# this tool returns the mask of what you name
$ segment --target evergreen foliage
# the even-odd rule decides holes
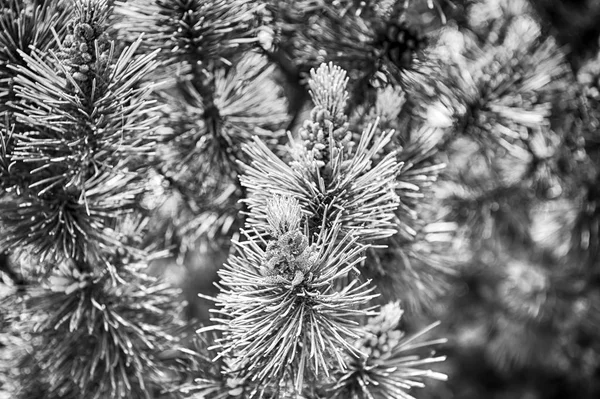
[[[600,62],[598,28],[587,24],[600,10],[592,1],[534,0],[277,0],[0,0],[0,398],[387,399],[439,398],[594,398],[600,394],[600,298],[598,285],[600,254]]]

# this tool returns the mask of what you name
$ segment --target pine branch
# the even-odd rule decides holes
[[[156,66],[153,53],[137,57],[132,56],[140,44],[140,39],[113,61],[113,49],[104,32],[108,7],[105,1],[94,2],[78,1],[75,6],[74,18],[59,53],[47,58],[38,51],[29,55],[19,52],[28,66],[11,66],[17,75],[15,90],[20,100],[16,105],[18,122],[28,127],[10,135],[10,155],[3,149],[9,167],[3,169],[14,185],[7,188],[19,197],[4,201],[6,208],[2,218],[9,232],[2,240],[3,248],[24,245],[43,257],[63,255],[79,259],[93,254],[97,245],[115,245],[111,229],[119,215],[133,207],[142,187],[137,182],[133,158],[151,152],[155,119],[147,117],[152,111],[152,102],[147,100],[152,86],[138,86],[141,78]],[[3,140],[3,148],[8,148],[7,140]]]
[[[287,119],[286,104],[272,78],[273,67],[268,65],[265,59],[248,51],[258,40],[257,36],[263,5],[245,0],[229,2],[219,0],[210,2],[188,1],[139,1],[117,2],[117,13],[127,18],[127,32],[143,32],[149,49],[160,48],[159,59],[163,61],[155,76],[168,82],[159,100],[165,104],[162,121],[170,127],[157,160],[156,171],[168,182],[182,215],[172,222],[157,220],[160,225],[173,224],[168,229],[180,237],[178,248],[180,259],[201,239],[208,239],[214,244],[230,237],[239,227],[235,218],[241,207],[236,203],[244,192],[237,179],[238,167],[237,160],[246,158],[240,147],[254,135],[259,135],[274,146],[282,135],[281,127]]]
[[[223,337],[218,344],[221,357],[235,357],[237,368],[228,374],[248,382],[249,397],[268,397],[292,391],[301,392],[308,381],[314,383],[324,375],[328,378],[333,362],[342,371],[348,366],[348,360],[341,356],[339,350],[359,358],[366,355],[350,343],[358,339],[356,317],[371,313],[366,303],[374,297],[367,288],[369,281],[360,284],[354,276],[357,267],[364,259],[361,255],[375,240],[391,236],[395,232],[390,229],[397,203],[394,182],[399,169],[393,152],[381,158],[375,166],[371,166],[373,159],[388,143],[393,132],[376,135],[377,129],[372,125],[364,132],[358,143],[353,143],[344,109],[347,96],[345,73],[340,68],[323,64],[313,75],[310,85],[315,108],[300,135],[303,140],[292,149],[289,165],[274,154],[259,139],[245,149],[252,161],[240,179],[248,191],[249,216],[246,220],[245,239],[235,244],[235,251],[219,274],[221,278],[216,322],[223,327]]]
[[[496,144],[518,157],[525,157],[527,153],[525,149],[529,130],[533,130],[549,123],[551,105],[548,100],[557,88],[556,83],[566,72],[563,56],[551,40],[540,41],[538,28],[530,21],[517,21],[505,22],[506,34],[500,42],[492,34],[485,45],[480,46],[475,43],[467,49],[465,63],[457,66],[466,72],[457,80],[458,86],[455,90],[462,97],[458,100],[465,108],[459,112],[459,123],[457,127],[459,134],[464,134],[487,143],[491,140],[490,146]]]
[[[175,154],[183,153],[186,161],[182,169],[190,167],[199,180],[211,179],[208,172],[218,168],[218,175],[226,177],[235,177],[237,171],[236,160],[244,158],[241,149],[242,144],[249,142],[254,134],[273,145],[281,133],[279,129],[287,119],[286,104],[272,78],[273,67],[267,65],[263,57],[250,53],[229,70],[219,69],[214,71],[214,92],[208,102],[192,83],[182,81],[174,83],[174,95],[167,95],[163,101],[168,104],[164,112],[168,114],[174,130],[167,139],[174,142]],[[200,158],[196,165],[189,165],[194,158]],[[185,96],[179,96],[180,90]]]
[[[163,390],[169,382],[168,370],[156,355],[173,344],[173,338],[166,333],[166,327],[176,322],[177,306],[173,301],[176,291],[153,281],[141,273],[141,265],[135,262],[146,262],[129,255],[112,258],[117,263],[127,262],[129,274],[120,269],[129,282],[115,285],[107,274],[81,273],[72,259],[59,264],[44,287],[28,289],[28,296],[24,303],[29,323],[35,323],[33,338],[34,350],[32,359],[40,368],[40,374],[25,376],[22,383],[25,390],[30,385],[47,384],[46,391],[50,397],[89,398],[119,397],[151,398],[151,392]],[[97,266],[88,269],[101,270]]]
[[[0,245],[4,248],[28,248],[31,253],[42,258],[67,256],[77,258],[93,256],[101,246],[119,245],[113,229],[115,220],[134,206],[136,198],[143,190],[139,183],[135,183],[136,175],[129,173],[104,173],[95,175],[84,184],[85,197],[73,197],[67,194],[49,196],[42,198],[28,190],[21,196],[7,196],[2,203],[3,213],[1,217],[6,234],[0,240]],[[52,263],[47,263],[46,266],[53,267]]]
[[[16,0],[7,0],[2,3],[0,18],[0,77],[0,111],[4,112],[10,109],[9,103],[15,100],[15,94],[13,88],[13,79],[16,74],[8,65],[27,65],[19,52],[30,54],[33,47],[44,53],[55,45],[55,38],[51,30],[56,29],[59,35],[63,33],[66,22],[70,15],[70,10],[55,2],[45,2],[40,5],[32,4],[28,1]]]
[[[397,207],[398,199],[394,192],[394,180],[399,168],[393,153],[389,154],[375,166],[371,165],[373,157],[390,141],[392,131],[375,138],[377,127],[371,126],[364,131],[358,143],[353,143],[349,140],[352,136],[346,123],[339,124],[347,117],[340,113],[344,95],[343,87],[336,82],[343,82],[343,75],[339,69],[324,64],[316,74],[332,74],[331,78],[313,82],[315,89],[320,84],[324,86],[336,84],[336,90],[324,88],[315,101],[316,105],[311,116],[312,120],[305,123],[306,129],[301,133],[304,143],[298,143],[291,150],[292,161],[289,166],[257,140],[254,146],[247,146],[246,151],[253,161],[246,169],[246,174],[239,179],[248,191],[247,203],[250,211],[247,225],[258,229],[259,235],[266,219],[265,211],[267,202],[273,194],[295,198],[299,201],[304,212],[309,214],[309,227],[311,234],[318,231],[324,222],[329,223],[339,217],[343,232],[356,234],[360,242],[369,242],[392,235],[395,231],[392,222],[392,211]],[[328,110],[334,111],[337,115],[331,115]],[[340,75],[341,79],[333,76]]]
[[[422,341],[421,337],[435,327],[437,323],[430,326],[410,337],[405,337],[398,327],[402,312],[397,301],[383,307],[379,316],[370,319],[364,329],[364,335],[354,344],[364,355],[351,360],[347,370],[340,370],[335,373],[335,380],[329,388],[331,398],[344,398],[357,399],[361,398],[410,399],[415,398],[407,392],[415,387],[425,387],[421,380],[428,378],[443,380],[447,379],[446,375],[428,369],[429,365],[446,360],[444,356],[435,357],[431,355],[420,356],[417,349],[425,348],[445,343],[445,339]]]
[[[267,65],[264,57],[251,53],[241,58],[236,65],[227,70],[221,69],[214,71],[215,82],[214,109],[208,109],[204,99],[191,83],[183,82],[178,83],[172,95],[165,96],[165,123],[171,126],[157,160],[161,175],[168,180],[172,192],[176,192],[182,211],[181,216],[170,222],[182,238],[180,249],[182,255],[195,246],[198,239],[208,239],[214,244],[230,237],[240,227],[236,217],[242,206],[237,203],[243,193],[237,178],[240,167],[237,162],[248,158],[242,151],[242,145],[251,141],[254,134],[274,148],[283,132],[281,128],[287,120],[286,105],[279,88],[272,79],[273,67]],[[179,88],[186,93],[185,97],[179,96]]]
[[[131,58],[142,40],[138,40],[134,45],[126,50],[109,68],[106,60],[92,60],[91,85],[81,85],[89,81],[82,72],[75,72],[55,58],[55,67],[43,60],[40,55],[29,56],[22,54],[31,69],[16,68],[20,74],[16,81],[18,94],[22,99],[19,116],[23,122],[40,130],[36,134],[27,132],[21,139],[23,143],[16,143],[15,159],[36,163],[62,163],[89,157],[91,166],[100,169],[114,159],[152,151],[152,136],[141,138],[139,132],[152,133],[155,119],[146,117],[152,110],[152,102],[146,101],[152,86],[136,87],[141,77],[156,67],[152,53],[142,57]],[[61,184],[67,187],[77,183],[65,177]],[[110,58],[109,53],[105,53],[106,58]]]
[[[125,17],[128,25],[123,27],[128,33],[136,37],[143,33],[151,50],[161,48],[160,58],[168,64],[175,63],[184,63],[188,65],[203,97],[209,93],[210,72],[217,67],[230,64],[230,58],[257,41],[256,34],[257,25],[256,20],[260,20],[260,14],[263,7],[259,2],[244,0],[226,1],[222,0],[200,1],[176,0],[172,1],[162,0],[153,1],[141,0],[117,1],[116,11]]]
[[[301,216],[299,202],[277,198],[269,208],[273,238],[267,241],[251,238],[236,244],[237,250],[220,272],[222,288],[218,304],[227,326],[222,344],[222,354],[233,355],[241,361],[242,375],[259,385],[253,394],[263,397],[265,389],[277,387],[281,381],[293,381],[296,392],[302,388],[305,375],[328,373],[330,357],[343,368],[345,364],[335,348],[344,348],[354,352],[347,339],[356,338],[354,317],[366,313],[358,308],[373,297],[365,284],[359,285],[355,280],[340,291],[335,290],[337,282],[348,274],[360,260],[361,247],[355,245],[355,239],[347,236],[340,240],[340,226],[336,221],[331,230],[324,228],[314,242],[310,243],[298,222]]]

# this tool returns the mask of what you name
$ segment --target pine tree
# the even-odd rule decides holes
[[[597,397],[600,365],[598,274],[600,213],[598,209],[600,79],[597,29],[589,24],[598,9],[590,1],[534,0],[281,0],[1,0],[0,26],[0,397],[35,398],[303,398],[375,399],[445,397]]]

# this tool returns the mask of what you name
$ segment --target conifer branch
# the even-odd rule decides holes
[[[337,83],[335,88],[326,89],[325,85],[344,81],[339,69],[323,64],[315,76],[331,74],[331,79],[321,78],[312,84],[316,90],[329,95],[317,94],[317,104],[312,113],[311,121],[306,121],[307,130],[300,135],[306,139],[291,148],[292,161],[289,166],[279,159],[263,144],[256,140],[254,146],[247,146],[246,151],[253,161],[246,169],[246,174],[240,178],[241,184],[248,189],[249,224],[259,224],[266,219],[264,212],[270,195],[277,194],[297,199],[305,212],[310,213],[309,226],[311,234],[321,228],[322,223],[339,218],[343,232],[356,234],[360,242],[369,242],[392,235],[395,231],[392,222],[391,212],[397,207],[398,199],[394,191],[394,181],[400,167],[392,152],[374,167],[371,160],[389,141],[393,132],[388,132],[376,138],[376,126],[370,126],[364,131],[358,143],[351,142],[345,115],[339,109],[345,98],[344,88]],[[330,115],[328,109],[335,111],[336,115]],[[335,123],[342,124],[334,130]],[[351,151],[354,143],[356,149]],[[322,89],[317,86],[323,84]]]
[[[235,251],[219,273],[221,278],[216,322],[225,327],[218,345],[221,357],[235,357],[238,371],[230,371],[230,375],[238,377],[250,384],[250,397],[267,397],[283,395],[290,390],[302,392],[306,381],[316,381],[331,370],[330,358],[341,371],[348,367],[348,361],[332,348],[338,348],[356,359],[366,355],[350,343],[358,338],[356,317],[371,314],[367,302],[375,297],[368,287],[369,281],[360,284],[354,276],[358,271],[356,267],[364,261],[364,249],[371,247],[376,240],[393,235],[394,212],[398,205],[394,183],[399,171],[394,151],[371,166],[374,159],[390,140],[393,133],[379,133],[375,125],[368,126],[357,143],[352,142],[344,109],[347,96],[345,74],[340,68],[323,64],[314,74],[310,84],[315,105],[306,133],[300,133],[304,140],[291,149],[289,164],[279,158],[258,139],[244,148],[251,160],[240,180],[247,189],[249,212],[243,241],[235,242]],[[310,150],[328,154],[319,164],[310,159]]]
[[[541,42],[536,28],[529,26],[520,20],[506,26],[507,33],[503,43],[499,46],[495,43],[488,43],[481,47],[474,43],[468,51],[466,60],[472,60],[470,66],[462,65],[458,67],[467,70],[458,81],[457,92],[464,96],[458,101],[465,107],[459,118],[459,129],[476,140],[491,141],[509,151],[516,157],[523,157],[527,146],[528,130],[548,126],[551,104],[546,100],[556,88],[552,84],[566,73],[564,57],[551,39]]]
[[[18,0],[7,0],[2,3],[0,18],[0,111],[4,112],[11,108],[9,103],[15,100],[15,94],[13,90],[13,79],[16,74],[8,65],[26,65],[25,61],[21,58],[20,51],[30,55],[32,47],[44,53],[56,44],[52,29],[56,30],[59,35],[64,31],[67,20],[70,14],[70,10],[54,2],[47,1],[42,4],[32,4],[28,1]],[[5,121],[1,120],[0,125]]]
[[[297,222],[301,214],[298,202],[276,198],[269,209],[273,238],[267,241],[248,237],[247,241],[236,243],[237,250],[220,272],[222,280],[222,291],[219,297],[220,312],[227,321],[227,329],[221,344],[223,353],[235,356],[241,360],[242,375],[258,384],[255,394],[262,396],[266,387],[276,387],[281,380],[293,380],[296,391],[302,390],[305,375],[328,373],[330,358],[336,359],[342,369],[345,364],[334,348],[342,348],[354,352],[347,339],[357,338],[354,331],[356,323],[351,319],[366,312],[357,308],[373,297],[366,284],[351,283],[338,292],[335,288],[340,280],[350,273],[361,260],[362,247],[355,245],[355,239],[350,237],[339,239],[340,225],[335,221],[332,229],[323,229],[312,244]],[[280,207],[288,208],[284,213]]]
[[[410,337],[405,337],[403,332],[397,329],[402,312],[397,301],[383,307],[379,316],[370,319],[365,327],[364,336],[354,344],[366,355],[352,360],[347,370],[339,370],[335,375],[335,379],[330,388],[330,398],[381,398],[390,399],[394,398],[409,399],[415,398],[407,392],[413,387],[424,387],[423,378],[446,380],[448,376],[428,369],[429,365],[446,360],[444,356],[435,357],[432,355],[420,357],[415,350],[445,343],[445,339],[421,341],[421,337],[426,334],[439,323],[435,323]]]
[[[250,53],[239,60],[237,64],[227,70],[221,69],[214,71],[215,89],[213,100],[215,107],[212,111],[208,110],[205,100],[191,84],[184,82],[177,83],[174,89],[182,89],[187,96],[171,95],[165,98],[165,111],[174,126],[165,136],[165,145],[160,147],[161,175],[166,177],[172,190],[181,196],[183,204],[187,204],[183,216],[174,221],[178,234],[184,238],[180,246],[181,254],[185,254],[201,238],[208,238],[215,242],[224,237],[228,239],[240,226],[235,221],[240,208],[236,201],[243,195],[237,177],[240,167],[237,161],[247,159],[242,150],[243,144],[251,141],[253,135],[259,136],[271,147],[275,147],[279,138],[283,133],[281,128],[287,119],[286,104],[272,78],[273,67],[266,64],[265,58],[257,54]],[[199,193],[191,191],[187,187],[200,187]],[[208,111],[214,112],[209,118]]]
[[[221,0],[199,1],[175,0],[171,1],[165,0],[150,1],[140,0],[116,1],[117,12],[127,18],[127,30],[136,37],[142,34],[147,35],[147,44],[151,49],[162,48],[161,57],[169,62],[186,62],[194,69],[198,67],[210,70],[219,63],[229,64],[229,58],[242,48],[256,41],[256,19],[263,7],[260,3],[246,0],[225,1]]]
[[[135,199],[141,192],[131,160],[135,157],[151,151],[155,119],[148,117],[152,110],[152,103],[147,99],[152,86],[137,87],[141,78],[156,66],[153,53],[133,58],[133,54],[140,44],[139,40],[112,62],[113,48],[107,40],[104,26],[109,9],[105,1],[93,2],[77,1],[69,34],[61,45],[61,52],[48,58],[42,52],[18,53],[27,65],[11,65],[16,75],[15,88],[19,101],[16,105],[18,122],[28,127],[10,135],[11,150],[5,161],[9,166],[6,170],[15,186],[9,188],[17,193],[20,199],[7,205],[7,212],[3,212],[2,219],[8,230],[2,241],[2,248],[24,245],[43,258],[47,256],[80,258],[93,254],[98,244],[115,245],[111,229],[116,218],[135,205]]]
[[[159,100],[165,105],[162,113],[163,121],[169,128],[159,149],[156,171],[168,184],[183,214],[174,221],[156,221],[171,231],[181,238],[178,248],[181,259],[201,239],[209,239],[214,243],[226,240],[240,227],[234,220],[241,207],[236,203],[244,191],[237,181],[238,166],[236,161],[245,157],[240,147],[254,135],[259,135],[274,146],[282,135],[281,126],[287,119],[286,104],[272,78],[273,66],[269,66],[264,58],[249,51],[258,41],[257,37],[260,15],[264,7],[260,3],[244,0],[232,2],[218,0],[209,2],[193,1],[141,1],[117,2],[117,13],[126,18],[127,26],[119,25],[129,32],[144,32],[148,47],[162,49],[158,56],[162,63],[154,75],[166,82]],[[199,192],[192,192],[186,187],[200,187]]]
[[[3,201],[3,213],[1,217],[6,234],[0,240],[0,245],[4,248],[29,248],[31,253],[43,258],[68,256],[78,259],[85,255],[90,256],[97,252],[99,245],[119,245],[115,238],[113,227],[114,220],[125,213],[135,205],[136,197],[143,192],[143,187],[134,181],[136,176],[129,173],[103,173],[95,176],[87,181],[83,187],[87,195],[83,198],[74,198],[65,194],[42,198],[29,190],[24,192],[29,198],[24,201],[22,196],[8,196]],[[53,263],[43,263],[51,268]]]
[[[31,361],[40,367],[40,374],[31,375],[22,382],[24,390],[28,390],[30,385],[46,384],[47,396],[72,398],[87,397],[94,398],[115,397],[150,398],[152,390],[158,392],[164,389],[169,377],[167,367],[156,355],[172,345],[173,338],[165,332],[165,327],[175,322],[177,307],[172,300],[177,293],[163,284],[158,284],[141,274],[139,266],[127,259],[130,273],[125,273],[121,266],[121,273],[127,276],[128,285],[113,284],[107,274],[81,273],[73,260],[67,260],[54,267],[54,271],[45,286],[29,289],[24,303],[28,324],[33,324],[33,338],[34,350]],[[116,257],[115,262],[124,262],[125,258]],[[98,266],[91,269],[101,270]]]

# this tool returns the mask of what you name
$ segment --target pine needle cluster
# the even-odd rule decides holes
[[[139,208],[138,201],[144,191],[142,179],[143,159],[150,154],[157,139],[153,102],[149,97],[154,86],[141,80],[157,66],[156,52],[137,54],[141,38],[128,46],[117,45],[108,28],[112,8],[106,0],[77,0],[67,6],[64,2],[8,3],[1,17],[19,27],[2,33],[7,45],[2,55],[9,55],[5,82],[10,80],[10,90],[3,100],[3,109],[11,110],[2,126],[2,173],[0,250],[7,255],[7,267],[16,267],[23,280],[23,288],[3,300],[3,311],[30,348],[19,363],[11,363],[21,371],[16,398],[153,397],[173,378],[158,355],[175,340],[167,331],[178,326],[179,305],[171,299],[179,292],[145,275],[149,262],[157,256],[149,255],[152,248],[142,245],[140,237],[148,232],[144,217],[127,215]],[[29,26],[32,32],[22,31]]]
[[[420,338],[436,325],[429,326],[418,334],[408,338],[398,328],[402,312],[398,302],[393,302],[382,307],[380,315],[370,318],[365,327],[365,335],[354,344],[363,355],[352,360],[347,370],[340,370],[334,384],[330,389],[333,398],[373,398],[377,397],[390,398],[415,399],[407,392],[414,387],[425,387],[421,380],[425,377],[445,380],[446,376],[428,369],[422,369],[429,364],[445,360],[443,357],[431,357],[423,358],[411,353],[416,349],[446,342],[443,340],[421,341]]]
[[[309,397],[326,386],[316,381],[330,381],[334,374],[331,370],[347,370],[351,363],[366,356],[361,347],[354,344],[367,334],[360,326],[361,319],[374,313],[369,301],[375,297],[370,281],[358,279],[365,249],[394,234],[392,219],[399,202],[395,189],[399,167],[392,152],[372,166],[374,156],[387,144],[393,132],[377,136],[374,124],[363,131],[359,142],[353,142],[344,108],[347,97],[345,71],[331,64],[325,64],[311,72],[310,88],[315,106],[300,132],[301,140],[289,146],[287,161],[280,158],[257,139],[245,148],[251,160],[240,179],[247,190],[248,215],[240,242],[235,243],[234,252],[219,273],[221,279],[215,321],[222,326],[223,337],[218,340],[219,357],[229,358],[238,368],[230,374],[246,382],[249,397],[280,397],[285,391],[308,392]],[[387,391],[383,397],[393,397],[395,391]],[[334,392],[340,395],[343,388],[339,385]],[[430,361],[414,363],[418,368]],[[433,377],[440,375],[422,372]]]
[[[156,98],[162,108],[158,115],[164,128],[163,140],[157,149],[157,156],[153,161],[155,173],[167,188],[170,198],[160,194],[155,209],[168,208],[175,204],[177,216],[170,220],[160,217],[156,219],[157,228],[165,232],[165,242],[175,245],[181,261],[200,242],[227,243],[239,226],[237,214],[241,209],[237,202],[244,194],[237,178],[239,171],[238,160],[245,160],[241,146],[257,134],[274,148],[283,134],[281,128],[287,119],[287,104],[272,77],[274,67],[268,64],[266,58],[251,50],[257,45],[264,5],[253,1],[162,1],[141,1],[116,2],[116,13],[122,20],[116,24],[130,35],[144,34],[145,49],[161,49],[158,56],[162,63],[152,74],[164,83]]]
[[[98,245],[115,245],[113,226],[116,218],[134,206],[142,187],[135,183],[134,158],[151,151],[153,140],[153,120],[147,116],[153,105],[147,98],[150,86],[137,87],[140,76],[154,68],[153,54],[133,58],[138,42],[115,58],[102,31],[108,6],[105,2],[92,3],[77,2],[69,33],[55,53],[32,52],[31,56],[19,51],[25,65],[15,65],[14,91],[18,101],[12,103],[19,124],[7,128],[9,134],[3,135],[3,163],[13,185],[4,189],[10,194],[1,217],[5,230],[1,246],[3,250],[31,247],[32,252],[41,256],[82,258],[98,252]]]
[[[126,271],[120,266],[121,276],[128,282],[119,284],[114,282],[107,273],[100,275],[79,272],[77,266],[68,261],[58,265],[45,284],[38,288],[28,290],[26,298],[18,306],[23,309],[20,316],[27,321],[27,325],[21,325],[20,329],[31,331],[32,353],[22,366],[24,390],[21,397],[26,397],[29,390],[42,382],[47,397],[89,398],[120,397],[148,398],[164,389],[172,378],[172,373],[159,358],[160,353],[174,345],[175,339],[165,331],[165,326],[173,325],[178,312],[177,305],[172,299],[177,295],[177,290],[155,282],[140,271],[148,266],[128,263]],[[114,263],[124,262],[123,257],[115,257]]]

